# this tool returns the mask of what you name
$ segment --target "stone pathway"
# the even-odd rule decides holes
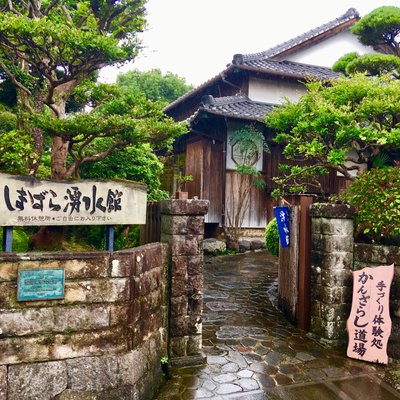
[[[400,392],[395,391],[396,383],[388,384],[396,374],[396,365],[385,367],[345,358],[345,348],[339,351],[325,348],[302,332],[293,327],[274,306],[277,280],[277,259],[264,251],[245,254],[210,258],[206,260],[204,275],[205,280],[203,334],[203,348],[208,363],[201,367],[176,369],[172,371],[171,378],[159,393],[158,400],[225,399],[258,400],[268,399],[279,400],[291,399],[324,400],[342,399],[385,400],[400,399]]]

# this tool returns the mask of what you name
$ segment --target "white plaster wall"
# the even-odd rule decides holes
[[[351,52],[357,52],[361,55],[367,53],[375,53],[375,51],[370,47],[362,45],[352,33],[348,30],[342,32],[311,47],[285,57],[285,60],[314,65],[329,67],[329,68],[342,56]]]
[[[278,81],[261,79],[251,78],[249,82],[249,98],[254,101],[276,104],[280,104],[285,97],[293,101],[297,101],[306,91],[305,85],[298,83],[290,83],[282,81]]]

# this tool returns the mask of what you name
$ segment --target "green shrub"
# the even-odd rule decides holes
[[[381,169],[373,169],[362,174],[357,178],[341,196],[344,201],[356,207],[357,215],[356,214],[357,233],[362,234],[378,242],[382,242],[383,238],[394,239],[400,237],[400,167],[385,167]]]
[[[8,111],[0,111],[0,132],[3,133],[16,129],[17,125],[17,117],[15,114]]]
[[[24,228],[20,227],[15,227],[13,230],[13,241],[12,248],[13,252],[27,252],[29,247],[29,237],[27,233]],[[0,228],[0,243],[2,243],[3,237],[3,228]]]
[[[278,256],[279,254],[279,235],[277,222],[275,217],[267,224],[265,232],[265,244],[268,251],[272,254]]]

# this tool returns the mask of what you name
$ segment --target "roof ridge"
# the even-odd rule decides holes
[[[211,95],[206,95],[202,97],[201,101],[203,106],[225,105],[228,104],[246,101],[250,99],[246,96],[242,94],[237,94],[239,95],[227,96],[219,97],[215,97]]]
[[[259,105],[264,106],[276,106],[278,103],[273,103],[253,100],[244,94],[238,94],[238,95],[218,97],[215,97],[211,95],[205,95],[202,97],[201,104],[204,107],[211,106],[220,106],[239,103],[248,102]]]
[[[339,17],[293,38],[275,46],[265,51],[251,54],[235,54],[233,57],[232,64],[240,64],[246,61],[254,60],[262,58],[267,58],[279,55],[279,54],[320,35],[353,19],[359,19],[360,15],[355,8],[349,8],[346,13]]]

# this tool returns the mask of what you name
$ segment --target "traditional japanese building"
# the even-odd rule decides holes
[[[261,173],[267,184],[264,192],[253,188],[250,199],[250,205],[243,222],[243,228],[264,228],[267,222],[272,216],[274,202],[270,195],[274,187],[272,177],[279,175],[278,167],[282,159],[281,147],[273,141],[273,133],[267,131],[264,123],[265,115],[287,98],[295,102],[306,90],[304,84],[308,79],[329,80],[339,76],[329,68],[341,55],[354,51],[363,54],[374,50],[360,44],[348,29],[361,18],[356,10],[350,8],[346,13],[338,18],[263,52],[252,54],[236,54],[226,68],[219,74],[175,101],[165,108],[165,112],[178,121],[189,121],[189,133],[176,142],[176,152],[185,174],[193,176],[193,181],[187,184],[189,195],[210,200],[209,212],[205,223],[223,226],[225,213],[233,204],[239,181],[235,169],[237,163],[235,159],[235,150],[229,139],[232,132],[251,124],[264,134],[270,149],[270,153],[260,151],[259,157],[254,160],[254,165]],[[326,193],[334,193],[338,191],[341,178],[333,173],[320,179]]]

